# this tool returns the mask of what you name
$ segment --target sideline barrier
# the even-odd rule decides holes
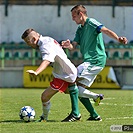
[[[41,87],[47,87],[49,86],[49,82],[51,81],[53,77],[52,72],[52,67],[48,67],[41,73],[37,76],[33,76],[27,73],[26,74],[26,70],[33,69],[31,70],[36,70],[37,68],[37,66],[26,66],[24,67],[23,76],[23,81],[24,87],[30,87],[34,88]],[[91,87],[92,88],[113,88],[111,89],[115,88],[119,89],[120,87],[120,86],[117,81],[116,78],[114,71],[112,67],[105,67],[102,71],[97,77],[95,80],[95,81]]]

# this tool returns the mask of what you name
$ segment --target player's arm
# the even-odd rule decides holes
[[[50,61],[46,60],[45,59],[35,71],[33,70],[29,70],[25,71],[28,72],[28,73],[33,75],[37,75],[42,72],[42,71],[46,69],[46,68],[50,63]]]
[[[76,49],[75,48],[77,44],[77,42],[72,42],[72,44],[68,38],[66,41],[62,41],[61,46],[64,48],[68,48],[70,50]]]
[[[126,44],[127,44],[128,41],[126,37],[119,37],[116,33],[109,29],[103,26],[100,31],[110,37],[116,40],[121,43]]]

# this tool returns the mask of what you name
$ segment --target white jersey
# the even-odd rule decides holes
[[[42,56],[42,60],[47,60],[53,63],[53,72],[52,72],[54,77],[57,78],[64,80],[71,83],[75,81],[77,77],[77,69],[67,57],[67,56],[64,51],[60,45],[57,41],[50,37],[44,36],[46,37],[40,36],[38,43],[39,48]]]

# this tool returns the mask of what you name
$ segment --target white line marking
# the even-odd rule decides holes
[[[102,102],[99,104],[111,105],[116,106],[120,105],[121,106],[133,106],[133,104],[122,104],[110,103],[102,103]]]
[[[116,106],[120,105],[121,106],[131,106],[132,108],[133,104],[122,104],[110,103],[106,103],[100,102],[100,104],[107,105]],[[91,102],[91,103],[95,103],[92,99]]]
[[[121,119],[133,119],[133,117],[117,117],[115,118],[106,118],[106,120],[110,120]]]
[[[113,98],[109,97],[111,98],[104,98],[104,100],[111,100],[116,98],[111,97]]]

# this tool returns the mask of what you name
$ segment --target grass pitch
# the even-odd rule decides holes
[[[49,116],[49,121],[47,122],[36,123],[34,122],[25,123],[19,119],[19,112],[21,108],[22,107],[27,105],[31,106],[35,109],[36,113],[36,118],[37,120],[42,113],[42,110],[40,97],[42,92],[43,92],[43,89],[22,89],[18,88],[14,89],[13,88],[9,89],[3,89],[5,88],[1,89],[0,90],[0,132],[3,133],[110,133],[110,126],[113,125],[133,125],[133,90],[102,90],[91,89],[91,91],[98,93],[103,93],[105,96],[104,100],[101,102],[100,106],[94,106],[99,115],[101,116],[103,120],[102,122],[90,121],[86,121],[86,120],[89,116],[89,114],[81,103],[79,102],[80,111],[82,115],[82,120],[79,122],[59,122],[63,119],[70,113],[71,109],[70,98],[68,94],[59,93],[54,96],[51,100],[52,106],[51,105],[51,110]],[[93,100],[92,103],[94,105]]]

